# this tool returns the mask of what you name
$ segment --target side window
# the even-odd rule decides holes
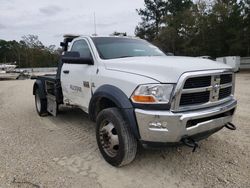
[[[80,53],[80,57],[86,58],[90,58],[91,57],[91,53],[88,45],[86,41],[84,40],[77,40],[79,41],[75,41],[71,49],[71,51],[76,51]]]

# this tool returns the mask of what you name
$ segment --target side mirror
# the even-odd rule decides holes
[[[71,51],[69,52],[65,52],[61,57],[61,59],[63,63],[76,64],[84,64],[93,65],[94,63],[92,58],[91,57],[87,58],[80,57],[80,53],[75,51]]]

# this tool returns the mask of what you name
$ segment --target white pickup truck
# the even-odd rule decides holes
[[[121,166],[132,162],[136,155],[138,143],[144,146],[155,147],[169,143],[182,143],[195,149],[198,141],[207,137],[225,127],[233,130],[235,127],[231,122],[237,103],[234,97],[235,79],[234,73],[229,66],[210,60],[187,57],[167,56],[160,49],[144,40],[126,37],[100,37],[67,35],[61,44],[63,51],[56,75],[46,75],[38,77],[34,84],[33,91],[37,111],[40,116],[44,116],[49,113],[56,116],[59,105],[72,105],[80,108],[89,115],[90,119],[96,122],[96,138],[101,153],[106,161],[114,166]]]

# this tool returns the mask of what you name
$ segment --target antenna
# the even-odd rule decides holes
[[[96,20],[95,11],[94,14],[94,34],[92,35],[97,36],[96,27]]]

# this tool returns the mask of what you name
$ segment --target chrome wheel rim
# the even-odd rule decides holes
[[[106,154],[111,157],[115,157],[117,155],[119,148],[119,140],[115,126],[114,127],[113,123],[107,121],[105,122],[104,122],[100,128],[99,132],[101,145]]]
[[[36,103],[36,107],[38,112],[42,111],[41,110],[41,103],[40,98],[37,92],[35,97]]]

